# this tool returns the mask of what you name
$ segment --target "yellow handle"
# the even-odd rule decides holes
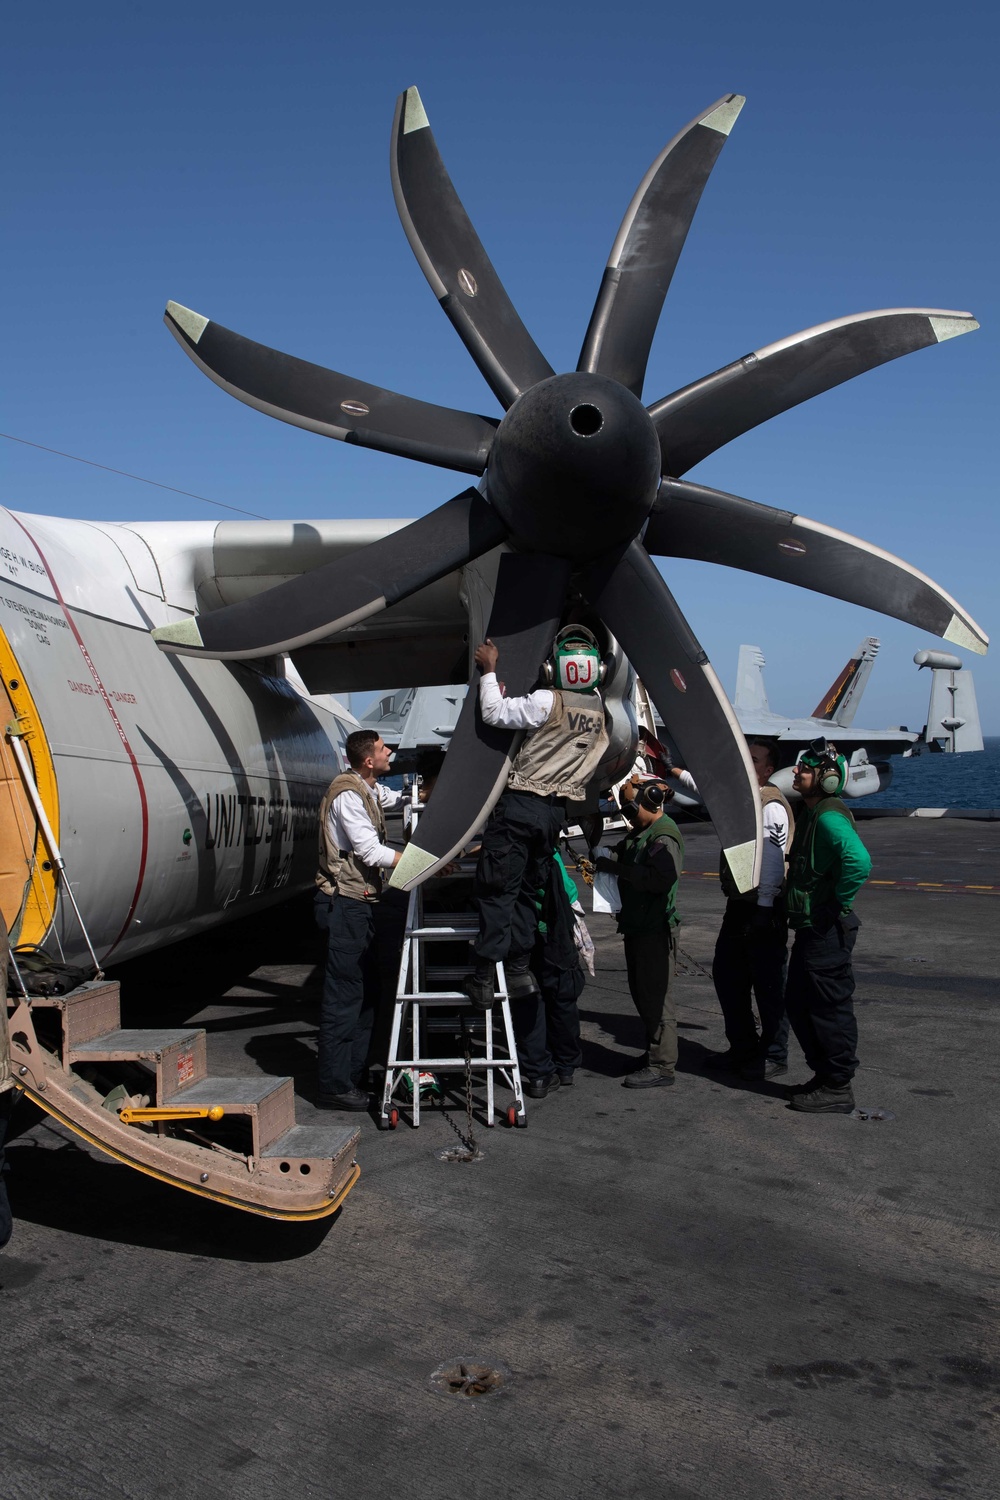
[[[225,1112],[223,1106],[215,1105],[210,1107],[125,1107],[119,1113],[120,1122],[128,1124],[150,1121],[173,1121],[195,1119],[221,1120]]]

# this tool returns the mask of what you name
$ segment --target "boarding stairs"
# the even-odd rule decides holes
[[[528,1124],[503,963],[496,964],[494,1008],[486,1013],[476,1010],[459,986],[472,969],[468,946],[479,930],[474,911],[428,910],[428,898],[439,897],[457,878],[468,877],[475,868],[475,860],[456,860],[452,872],[435,877],[410,891],[389,1046],[378,1122],[381,1128],[396,1129],[402,1101],[409,1108],[411,1125],[419,1128],[421,1113],[421,1072],[463,1074],[471,1108],[472,1074],[485,1074],[487,1126],[496,1125],[495,1085],[497,1074],[512,1092],[514,1101],[498,1112],[509,1125],[523,1128]],[[462,1055],[438,1051],[435,1040],[462,1040]],[[455,945],[453,963],[440,963],[439,945]],[[411,811],[411,835],[419,810],[414,801]],[[411,1088],[405,1101],[396,1097],[407,1082]],[[400,1049],[408,1044],[412,1056],[401,1055]]]
[[[76,1135],[126,1165],[197,1195],[269,1217],[293,1221],[319,1219],[335,1212],[360,1175],[354,1153],[361,1132],[345,1125],[297,1126],[292,1079],[269,1076],[233,1077],[209,1075],[205,1031],[197,1028],[130,1029],[121,1027],[119,985],[99,978],[60,996],[27,995],[7,1001],[10,1059],[13,1085]]]

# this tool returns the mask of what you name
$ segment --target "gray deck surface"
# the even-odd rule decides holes
[[[724,1037],[708,969],[722,905],[716,881],[693,874],[682,881],[681,1071],[675,1088],[637,1095],[619,1086],[641,1043],[611,923],[594,919],[600,967],[582,997],[586,1062],[574,1088],[529,1104],[529,1129],[478,1130],[486,1159],[472,1166],[437,1160],[457,1135],[440,1113],[385,1135],[362,1116],[361,1180],[335,1221],[309,1227],[274,1224],[202,1202],[79,1149],[43,1123],[17,1138],[9,1151],[16,1237],[0,1263],[0,1333],[7,1356],[0,1447],[2,1500],[172,1500],[180,1494],[368,1500],[404,1493],[466,1497],[637,1497],[650,1500],[914,1500],[945,1495],[990,1500],[1000,1491],[1000,1353],[997,1330],[997,1013],[1000,965],[1000,895],[871,886],[863,893],[856,963],[862,1063],[856,1097],[897,1113],[889,1124],[793,1115],[776,1085],[747,1085],[702,1073],[699,1060]],[[212,1073],[295,1075],[300,1124],[336,1123],[312,1108],[318,955],[303,907],[123,969],[126,1023],[205,1025]],[[1000,884],[1000,824],[884,820],[861,825],[880,879]],[[465,1355],[512,1371],[508,1393],[474,1400],[434,1394],[427,1379],[438,1364]],[[718,850],[710,830],[687,831],[690,870],[712,871]],[[788,1082],[807,1076],[797,1049]]]

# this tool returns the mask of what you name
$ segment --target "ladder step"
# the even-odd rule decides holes
[[[418,991],[398,994],[397,1003],[417,1002],[423,1005],[434,1004],[447,1004],[453,1008],[457,1005],[470,1006],[471,1002],[462,991]],[[507,997],[501,992],[495,991],[496,1003],[501,1002]]]
[[[476,915],[468,910],[462,911],[451,911],[423,912],[421,916],[421,925],[431,929],[441,926],[471,926],[478,931],[478,925]]]
[[[293,1127],[267,1146],[260,1155],[266,1158],[288,1158],[298,1161],[305,1159],[332,1161],[354,1149],[360,1138],[360,1130],[356,1127],[337,1125],[311,1125]]]
[[[153,1058],[161,1056],[165,1050],[190,1042],[205,1035],[203,1030],[192,1028],[174,1028],[170,1029],[117,1029],[76,1044],[72,1047],[73,1058],[89,1057],[94,1060],[124,1060],[132,1058]]]
[[[81,1043],[120,1027],[120,987],[118,981],[88,981],[64,995],[32,997],[32,1007],[38,1009],[56,1009],[62,1013],[62,1042],[64,1059],[70,1051]]]
[[[294,1088],[291,1078],[258,1075],[254,1077],[207,1077],[175,1094],[176,1104],[220,1105],[229,1113],[250,1115],[253,1131],[253,1155],[260,1157],[267,1147],[295,1126]]]
[[[69,1047],[66,1056],[66,1064],[81,1063],[134,1061],[153,1065],[156,1080],[154,1102],[162,1105],[173,1098],[179,1090],[194,1084],[205,1077],[207,1070],[205,1031],[197,1028],[115,1029],[85,1041],[78,1041]]]
[[[425,926],[408,930],[405,935],[409,938],[420,938],[438,941],[465,940],[473,940],[478,934],[478,926],[452,926],[430,927]]]

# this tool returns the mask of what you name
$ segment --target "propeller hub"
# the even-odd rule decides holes
[[[595,374],[579,372],[545,378],[521,395],[506,414],[493,441],[487,473],[487,495],[516,541],[529,549],[584,563],[638,536],[656,497],[661,467],[660,445],[651,418],[638,398],[618,382]]]

